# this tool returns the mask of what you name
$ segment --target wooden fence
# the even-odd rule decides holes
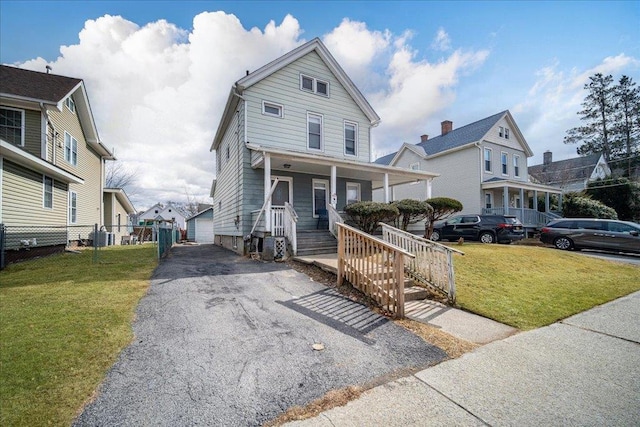
[[[353,286],[376,301],[379,305],[399,318],[404,317],[404,299],[405,261],[416,257],[414,255],[396,246],[342,223],[336,223],[338,234],[338,274],[337,281],[340,286],[345,279]]]

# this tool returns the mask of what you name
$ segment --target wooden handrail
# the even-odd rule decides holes
[[[397,251],[411,258],[415,258],[415,255],[407,251],[400,247],[364,232],[360,230],[343,223],[335,223],[340,227],[346,228],[351,231],[365,236],[369,239],[374,241],[389,249]]]
[[[392,227],[385,223],[380,222],[379,225],[384,228],[384,226],[394,228],[394,232],[404,235],[415,240],[423,242],[429,245],[433,245],[433,246],[441,248],[448,251],[454,252],[461,255],[465,255],[464,252],[439,243],[425,238],[420,236],[415,235],[406,231]]]

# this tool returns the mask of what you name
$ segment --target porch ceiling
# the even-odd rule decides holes
[[[264,168],[264,154],[269,153],[271,157],[271,166],[272,174],[276,175],[276,171],[283,171],[323,176],[331,176],[331,166],[336,166],[336,175],[340,178],[358,180],[371,181],[373,189],[384,188],[384,175],[388,173],[388,181],[390,186],[422,180],[428,180],[439,176],[439,174],[423,171],[414,171],[401,168],[334,158],[318,154],[299,153],[247,144],[248,148],[260,153],[260,157],[251,164],[254,169]]]
[[[482,190],[495,189],[500,189],[506,186],[510,188],[515,188],[519,189],[522,188],[523,190],[534,191],[546,192],[554,194],[562,194],[562,190],[556,187],[554,187],[526,182],[507,180],[502,180],[496,181],[483,182],[481,186]]]

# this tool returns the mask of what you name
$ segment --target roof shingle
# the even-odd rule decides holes
[[[38,72],[4,65],[0,65],[0,93],[10,95],[58,103],[82,81],[80,79],[57,75]]]

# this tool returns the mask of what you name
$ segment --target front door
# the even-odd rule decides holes
[[[326,215],[326,207],[328,203],[329,189],[329,181],[325,180],[313,179],[313,217],[317,219],[319,215]]]

